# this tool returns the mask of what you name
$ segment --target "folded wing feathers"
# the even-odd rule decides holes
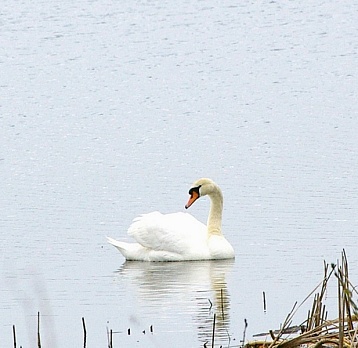
[[[197,220],[189,214],[183,213],[166,214],[164,215],[158,212],[154,212],[135,218],[128,230],[128,234],[134,238],[138,243],[145,247],[155,250],[163,250],[170,252],[183,254],[195,245],[195,242],[206,238],[206,226]]]

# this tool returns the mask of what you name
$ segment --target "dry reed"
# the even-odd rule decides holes
[[[250,342],[245,345],[245,348],[295,348],[300,346],[307,348],[335,347],[342,348],[358,348],[358,308],[356,304],[353,300],[353,293],[358,294],[356,289],[349,280],[348,275],[348,263],[345,251],[343,249],[341,261],[330,265],[324,262],[324,276],[321,282],[306,298],[296,309],[297,302],[286,318],[280,330],[276,332],[270,331],[272,341]],[[333,274],[337,280],[338,306],[338,318],[333,320],[327,320],[327,310],[323,302],[326,295],[328,281],[331,279]],[[283,337],[290,331],[293,317],[301,305],[320,287],[320,291],[314,295],[312,306],[304,323],[299,326],[301,333],[294,337]]]
[[[82,317],[83,334],[83,340],[84,342],[83,347],[86,348],[87,336],[87,332],[86,328],[85,321],[84,317]]]

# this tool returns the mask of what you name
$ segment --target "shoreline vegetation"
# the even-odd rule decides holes
[[[245,344],[243,348],[283,348],[306,347],[318,348],[325,347],[354,348],[358,348],[358,305],[353,301],[353,296],[358,294],[357,288],[349,281],[348,262],[345,250],[342,253],[341,261],[336,264],[330,264],[324,263],[324,278],[309,295],[304,300],[299,306],[295,303],[291,311],[287,316],[280,330],[275,331],[271,330],[267,334],[270,340],[260,341],[255,341]],[[337,294],[338,318],[332,320],[327,319],[328,313],[327,309],[324,303],[328,282],[337,280]],[[294,316],[297,311],[315,292],[311,308],[308,312],[307,319],[301,324],[297,326],[291,326]]]
[[[234,348],[294,348],[298,347],[309,348],[358,348],[358,305],[353,299],[353,295],[358,295],[358,286],[355,286],[349,281],[348,262],[345,250],[343,250],[340,262],[336,264],[328,264],[324,261],[324,274],[323,279],[309,294],[299,305],[295,303],[292,309],[287,316],[279,330],[268,330],[270,332],[254,335],[254,337],[266,336],[265,340],[255,340],[245,343],[245,335],[248,324],[246,319],[244,319],[245,326],[244,327],[243,337],[239,345],[237,344],[231,345],[231,338],[228,332],[228,341],[224,344],[215,344],[215,337],[216,313],[214,313],[212,329],[212,336],[204,343],[202,347],[207,348],[223,347]],[[327,318],[329,314],[323,300],[327,297],[327,289],[328,281],[337,281],[337,294],[338,318],[332,320]],[[306,320],[299,325],[292,325],[294,316],[298,309],[311,298],[314,293],[313,301]],[[37,348],[45,348],[41,345],[40,322],[40,311],[37,314]],[[107,348],[113,348],[113,334],[116,333],[107,327]],[[85,318],[82,316],[83,338],[83,348],[87,347],[87,332]],[[23,348],[17,345],[16,328],[13,324],[13,348]],[[265,293],[263,293],[264,309],[266,305]],[[149,332],[153,335],[153,326],[150,326]],[[129,328],[127,334],[130,336],[131,332]]]

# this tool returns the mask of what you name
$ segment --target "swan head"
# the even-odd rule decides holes
[[[201,178],[193,183],[193,184],[189,191],[190,197],[185,207],[187,209],[199,198],[206,195],[213,195],[216,193],[222,194],[221,193],[220,189],[215,182],[210,179],[206,178]]]

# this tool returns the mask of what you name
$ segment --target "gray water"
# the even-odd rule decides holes
[[[358,284],[357,217],[358,195],[358,87],[358,6],[355,1],[233,2],[199,1],[125,2],[109,0],[55,1],[5,1],[1,2],[0,27],[0,180],[1,184],[0,205],[1,260],[0,281],[0,337],[3,347],[12,347],[12,324],[16,325],[18,346],[36,347],[36,313],[41,312],[41,334],[44,347],[82,347],[82,316],[87,321],[87,348],[107,346],[107,330],[113,330],[114,347],[202,347],[207,340],[210,347],[213,317],[217,316],[216,344],[238,346],[243,335],[245,318],[248,323],[246,338],[251,339],[254,334],[278,328],[296,301],[301,302],[322,278],[323,261],[336,262],[344,247],[348,255],[351,281]],[[115,248],[106,243],[106,235],[127,241],[126,231],[133,218],[142,213],[158,210],[164,213],[183,211],[191,182],[203,176],[212,178],[221,186],[225,198],[223,228],[237,255],[235,262],[127,263]],[[205,223],[208,212],[209,202],[203,198],[189,212]],[[330,316],[334,318],[336,290],[333,285],[328,297]],[[295,325],[304,320],[309,306],[305,304],[296,314]],[[262,291],[266,293],[267,310],[263,310]]]

